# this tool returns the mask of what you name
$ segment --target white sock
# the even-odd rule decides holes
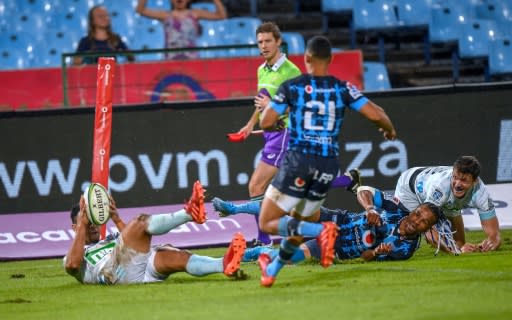
[[[147,232],[152,235],[161,235],[167,233],[174,228],[178,226],[187,222],[192,221],[192,217],[183,209],[173,213],[168,213],[152,215],[150,216],[147,229]]]

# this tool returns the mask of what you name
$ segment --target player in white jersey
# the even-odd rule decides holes
[[[395,189],[395,197],[409,210],[416,208],[420,203],[430,202],[441,207],[446,217],[451,221],[454,238],[462,252],[489,251],[498,249],[501,243],[500,237],[499,224],[492,199],[487,188],[479,177],[480,171],[480,164],[474,156],[461,156],[455,162],[453,166],[421,167],[410,168],[401,174]],[[469,243],[465,241],[464,225],[461,213],[463,208],[474,208],[478,210],[483,230],[488,237],[478,244]]]
[[[206,220],[206,214],[204,208],[204,190],[198,180],[194,185],[192,195],[183,209],[176,212],[153,215],[141,214],[126,225],[119,216],[115,202],[112,197],[110,208],[111,218],[120,232],[109,236],[100,242],[99,227],[90,223],[86,216],[83,195],[80,200],[80,206],[75,206],[71,213],[72,227],[76,234],[72,244],[64,260],[65,271],[82,283],[103,284],[122,284],[156,282],[165,280],[170,274],[177,272],[185,272],[195,276],[202,276],[214,273],[223,273],[229,277],[237,275],[246,244],[241,233],[236,233],[223,259],[197,255],[185,250],[181,250],[169,245],[151,246],[152,235],[164,234],[184,223],[191,221],[203,224]]]

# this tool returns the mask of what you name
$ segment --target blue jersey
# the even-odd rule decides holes
[[[413,239],[408,239],[400,236],[398,232],[398,228],[402,220],[409,212],[402,206],[393,201],[390,196],[376,190],[374,198],[374,203],[379,213],[383,224],[379,227],[368,225],[365,212],[357,213],[348,212],[345,210],[330,210],[322,207],[320,221],[333,221],[340,227],[340,232],[335,245],[336,254],[338,259],[353,259],[361,256],[362,252],[374,249],[382,243],[390,243],[392,247],[391,252],[385,255],[377,255],[375,260],[404,260],[410,258],[419,245],[420,237],[419,235]]]
[[[344,116],[345,109],[348,107],[354,110],[358,111],[369,101],[356,87],[345,81],[340,80],[332,76],[324,76],[320,77],[305,74],[282,83],[270,105],[278,114],[283,115],[288,109],[289,117],[290,140],[287,149],[304,153],[327,157],[339,156],[339,146],[338,139]]]

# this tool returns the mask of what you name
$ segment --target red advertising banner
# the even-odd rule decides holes
[[[179,61],[140,62],[120,64],[116,67],[116,82],[113,86],[113,105],[137,104],[165,101],[183,101],[213,99],[224,99],[254,96],[256,92],[256,69],[264,61],[259,57],[243,57],[239,58],[210,59]],[[64,84],[66,87],[68,106],[92,106],[96,104],[96,67],[91,65],[67,67],[65,84],[61,68],[34,69],[0,72],[0,110],[12,110],[58,108],[62,107],[64,100]],[[362,89],[362,55],[360,51],[345,51],[336,53],[330,68],[331,74],[349,81]],[[289,57],[301,70],[305,71],[302,54]]]
[[[97,86],[94,127],[92,168],[92,182],[97,182],[108,188],[110,152],[111,142],[112,112],[112,91],[115,68],[115,59],[110,57],[100,57],[98,61],[97,70],[97,78],[96,80]],[[101,229],[101,239],[105,238],[106,228],[104,224]]]

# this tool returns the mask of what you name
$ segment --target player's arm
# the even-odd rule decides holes
[[[162,20],[166,19],[169,15],[169,11],[162,10],[148,9],[146,6],[147,0],[138,0],[137,5],[135,9],[136,12],[141,15],[146,17],[159,20]]]
[[[268,105],[263,105],[262,115],[259,122],[260,127],[264,130],[270,131],[278,129],[276,127],[279,123],[279,117],[284,114],[288,111],[287,92],[286,86],[287,82],[284,82],[279,88],[277,92],[274,96],[272,100]]]
[[[221,0],[213,0],[214,3],[216,7],[215,13],[207,10],[199,9],[192,10],[193,14],[199,19],[214,20],[218,20],[227,18],[227,14],[226,9],[224,5]]]
[[[484,252],[497,250],[501,246],[501,241],[498,218],[495,215],[494,217],[486,220],[481,221],[482,228],[484,232],[487,236],[487,238],[481,242],[478,246],[480,250]]]
[[[109,210],[111,219],[114,223],[119,231],[120,232],[122,232],[126,225],[119,215],[117,207],[114,199],[112,195],[109,195],[110,201],[110,205]]]
[[[80,211],[77,217],[77,223],[75,231],[75,237],[67,254],[66,253],[65,268],[66,272],[71,275],[78,279],[80,274],[84,258],[84,246],[85,246],[87,230],[89,226],[89,221],[86,214],[85,209],[85,203],[83,195],[80,200]]]
[[[380,204],[375,202],[379,202],[378,198],[375,197],[381,197],[380,191],[372,187],[366,186],[360,186],[357,190],[357,198],[359,202],[366,212],[366,216],[368,224],[371,225],[380,226],[382,222],[379,214],[376,209],[376,206],[380,206]]]
[[[388,116],[382,108],[376,104],[369,100],[361,108],[359,111],[363,116],[375,124],[383,134],[384,138],[390,140],[394,140],[396,137],[396,132],[394,127],[391,121]]]
[[[386,260],[384,257],[388,255],[392,250],[392,244],[390,243],[380,243],[375,249],[369,250],[364,251],[361,255],[361,258],[366,261],[381,260]]]

